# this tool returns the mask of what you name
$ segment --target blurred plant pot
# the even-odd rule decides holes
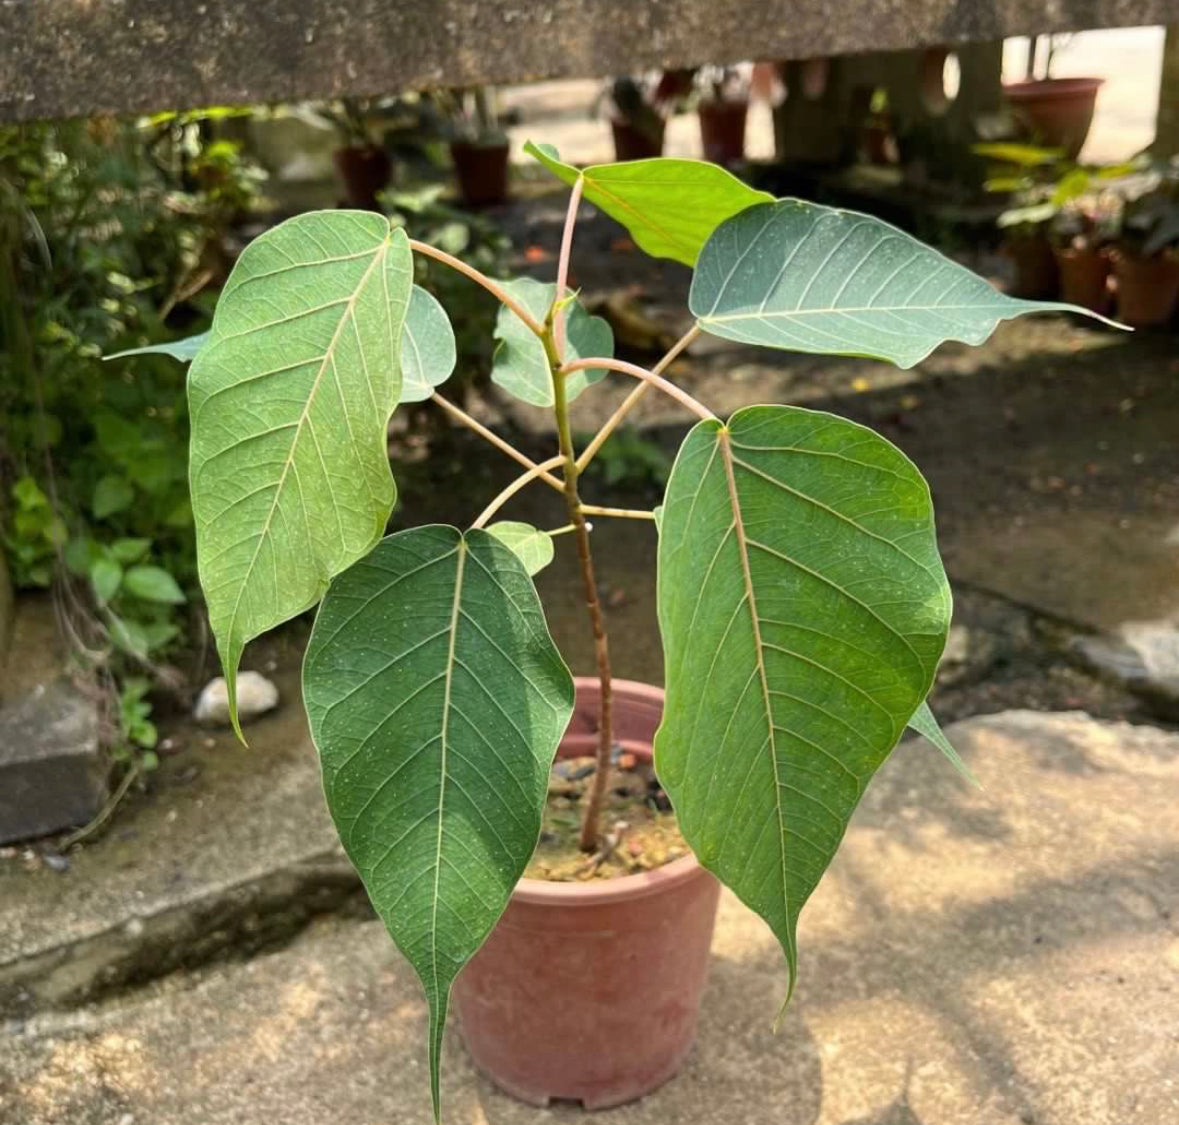
[[[392,164],[389,156],[384,149],[374,145],[350,145],[336,149],[333,153],[333,161],[344,186],[346,202],[352,207],[375,211],[380,210],[377,199],[378,194],[390,184],[392,173]]]
[[[869,163],[876,165],[891,165],[897,163],[897,154],[896,145],[890,124],[878,120],[865,125],[862,134],[863,138],[864,154]]]
[[[1053,248],[1060,279],[1060,293],[1063,300],[1102,313],[1108,312],[1109,304],[1109,279],[1112,267],[1109,255],[1106,251],[1092,248]]]
[[[480,207],[503,202],[507,198],[510,147],[508,141],[481,142],[451,141],[450,150],[460,195],[464,203],[472,207]]]
[[[698,106],[703,152],[706,160],[725,166],[735,165],[744,159],[746,122],[749,105],[748,101],[725,101],[721,102],[703,102]]]
[[[529,1104],[546,1105],[553,1099],[579,1100],[587,1110],[612,1106],[646,1095],[676,1074],[692,1045],[707,971],[719,891],[716,879],[689,854],[648,873],[574,884],[522,879],[492,935],[455,982],[454,1000],[464,1041],[475,1064],[502,1089]],[[662,715],[663,691],[637,682],[614,680],[616,740],[639,759],[650,760],[653,735]],[[595,753],[598,680],[578,677],[575,714],[558,753],[563,758]]]
[[[617,161],[626,161],[659,157],[663,152],[665,128],[665,122],[660,119],[657,131],[651,132],[640,129],[629,122],[612,119],[611,124]]]
[[[1142,328],[1163,326],[1170,322],[1179,303],[1179,259],[1169,253],[1143,258],[1119,249],[1113,256],[1113,267],[1117,285],[1117,318],[1129,326]]]
[[[1014,264],[1015,280],[1011,290],[1013,296],[1031,299],[1050,299],[1058,296],[1059,280],[1057,263],[1047,237],[1041,232],[1028,235],[1008,235],[1003,244],[1003,252]]]
[[[1004,85],[1004,92],[1021,124],[1037,140],[1045,146],[1062,149],[1069,158],[1076,158],[1082,149],[1091,125],[1098,91],[1104,80],[1097,77],[1051,78]]]

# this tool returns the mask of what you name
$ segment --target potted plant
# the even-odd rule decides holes
[[[899,158],[892,116],[889,109],[887,89],[880,87],[873,90],[869,101],[868,114],[862,130],[862,140],[864,155],[869,163],[884,166],[897,164]]]
[[[1174,315],[1179,298],[1179,179],[1173,170],[1168,169],[1160,176],[1157,186],[1126,204],[1121,236],[1112,256],[1116,284],[1118,316],[1127,324],[1137,327],[1158,327],[1168,324]]]
[[[730,167],[744,161],[746,124],[750,100],[748,77],[737,67],[706,66],[699,71],[696,78],[699,99],[697,104],[703,151],[706,160]]]
[[[461,199],[468,207],[480,207],[501,203],[507,198],[510,146],[507,136],[500,127],[493,103],[495,93],[484,86],[469,90],[453,91],[449,100],[452,108],[453,137],[450,143],[450,150]]]
[[[344,186],[346,202],[350,207],[379,212],[378,194],[389,185],[392,177],[392,163],[384,147],[374,140],[367,121],[367,106],[357,99],[345,98],[338,102],[319,107],[314,111],[314,115],[323,119],[336,128],[344,142],[333,152],[333,161]]]
[[[1079,155],[1091,126],[1097,95],[1104,80],[1097,77],[1051,78],[1052,65],[1058,52],[1067,44],[1068,36],[1046,35],[1030,37],[1026,77],[1024,81],[1004,84],[1004,92],[1021,126],[1032,139],[1044,145],[1061,148],[1068,157],[1075,158]],[[1037,59],[1041,52],[1044,58],[1043,76],[1037,77]]]
[[[1051,221],[1053,251],[1061,279],[1060,292],[1063,299],[1100,313],[1108,312],[1110,304],[1109,281],[1112,268],[1109,245],[1117,220],[1116,197],[1105,193],[1096,195],[1084,195],[1063,205]]]
[[[603,92],[602,99],[611,127],[617,161],[628,161],[656,157],[662,155],[671,87],[667,76],[660,76],[657,80],[622,76],[613,79]],[[666,85],[668,89],[669,97],[661,96]]]
[[[938,553],[929,489],[914,464],[874,431],[827,413],[783,405],[750,406],[723,420],[668,377],[673,361],[701,334],[808,353],[869,355],[910,367],[948,338],[981,343],[1002,319],[1065,306],[1016,300],[898,229],[865,215],[766,196],[709,163],[664,159],[576,170],[547,147],[527,151],[572,188],[554,283],[497,281],[375,214],[324,211],[292,218],[258,238],[240,257],[189,375],[191,484],[201,580],[232,703],[239,664],[248,641],[320,603],[303,670],[304,699],[334,822],[380,916],[421,980],[429,1006],[427,1051],[436,1119],[444,1028],[453,985],[469,1051],[496,1082],[530,1100],[572,1096],[597,1106],[639,1095],[674,1073],[692,1037],[719,879],[768,922],[785,950],[788,996],[797,971],[796,924],[870,778],[910,726],[953,755],[925,702],[950,625],[950,591]],[[430,399],[466,418],[438,392],[455,362],[446,312],[412,285],[415,253],[464,273],[500,301],[494,379],[503,390],[552,410],[557,449],[539,463],[470,417],[470,426],[524,469],[462,529],[430,523],[384,534],[396,497],[385,446],[389,417],[400,404]],[[614,358],[610,328],[587,313],[567,286],[576,215],[583,198],[622,223],[642,250],[692,267],[692,327],[650,370]],[[665,691],[612,679],[610,638],[595,578],[590,520],[647,519],[658,536],[658,612],[666,664]],[[678,453],[659,508],[632,511],[589,503],[580,490],[585,467],[634,405],[653,388],[696,418]],[[629,854],[618,812],[605,809],[635,770],[645,779],[631,808],[670,799],[685,852],[654,871],[552,885],[521,878],[574,772],[585,788],[570,835],[584,875],[607,874],[612,857]],[[574,681],[550,638],[532,576],[553,557],[555,544],[569,544],[578,565],[597,664],[593,678]],[[574,448],[568,408],[611,372],[636,381],[634,390],[583,449]],[[500,518],[505,503],[530,484],[560,493],[566,522],[548,531]],[[589,756],[589,769],[551,771],[555,755]]]

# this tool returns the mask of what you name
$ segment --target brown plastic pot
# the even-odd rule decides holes
[[[627,161],[652,158],[662,156],[664,144],[665,124],[661,119],[657,132],[649,133],[626,121],[612,120],[611,124],[617,161]]]
[[[1063,300],[1104,314],[1109,308],[1109,279],[1112,267],[1108,252],[1091,248],[1055,248],[1054,253],[1060,277],[1060,292]]]
[[[704,159],[725,166],[735,165],[744,159],[746,123],[749,105],[748,101],[730,101],[726,102],[702,102],[698,108]]]
[[[490,938],[456,980],[453,996],[462,1035],[474,1063],[503,1090],[528,1103],[543,1106],[555,1099],[580,1101],[587,1110],[614,1106],[647,1094],[672,1077],[683,1063],[694,1037],[706,975],[719,891],[718,881],[689,855],[645,874],[581,883],[560,883],[522,878]],[[644,684],[614,680],[616,737],[626,751],[648,760],[663,705],[663,691]],[[575,714],[558,753],[563,758],[594,753],[598,682],[579,677]]]
[[[463,141],[452,141],[450,150],[460,194],[464,203],[471,207],[481,207],[503,202],[507,197],[510,146],[507,141],[478,143]]]
[[[1058,267],[1051,245],[1044,233],[1010,236],[1003,243],[1003,253],[1014,263],[1015,279],[1011,291],[1014,296],[1030,299],[1053,299],[1058,295],[1059,285]]]
[[[1179,258],[1164,253],[1146,259],[1120,250],[1113,255],[1113,267],[1116,280],[1118,319],[1131,326],[1142,328],[1163,326],[1170,322],[1179,304]]]
[[[392,162],[385,150],[375,145],[348,145],[334,151],[333,160],[344,185],[346,201],[352,207],[368,210],[380,210],[376,196],[389,185],[392,173]]]
[[[1045,146],[1062,148],[1068,157],[1074,158],[1080,153],[1091,126],[1098,91],[1104,80],[1096,77],[1051,78],[1008,84],[1003,87],[1017,117],[1028,131]]]

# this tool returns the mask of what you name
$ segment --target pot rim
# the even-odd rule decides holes
[[[561,882],[522,877],[510,895],[514,902],[530,905],[575,907],[611,904],[643,898],[685,883],[706,871],[691,852],[654,870],[610,879],[599,879],[586,882]],[[616,694],[630,693],[649,700],[656,694],[662,702],[664,689],[640,681],[612,678],[612,687]],[[575,677],[575,686],[597,689],[597,677]],[[648,755],[653,756],[653,746],[628,739],[628,746],[637,742],[636,750],[646,745]]]
[[[1005,95],[1014,100],[1025,100],[1040,97],[1055,97],[1063,95],[1095,93],[1106,81],[1103,77],[1067,77],[1035,79],[1004,84],[1002,88]]]

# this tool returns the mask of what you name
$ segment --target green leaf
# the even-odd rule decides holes
[[[98,557],[90,564],[89,571],[90,580],[96,597],[101,604],[105,604],[111,600],[118,591],[123,579],[123,568],[113,557],[103,555]]]
[[[714,419],[696,424],[684,442],[669,481],[658,549],[658,610],[666,663],[666,705],[655,745],[657,771],[676,809],[682,831],[698,858],[769,924],[786,952],[792,989],[797,970],[796,927],[799,912],[832,858],[867,783],[890,752],[932,684],[949,625],[952,599],[936,546],[930,491],[916,468],[892,445],[865,427],[822,413],[787,406],[757,406],[738,411],[726,426]]]
[[[909,727],[925,738],[941,751],[954,768],[972,785],[981,789],[981,785],[945,735],[927,703],[923,702],[908,722]]]
[[[128,565],[141,559],[151,547],[151,540],[146,538],[120,538],[110,544],[110,552],[121,564]]]
[[[721,223],[755,204],[771,201],[773,196],[753,189],[722,168],[707,162],[676,158],[659,158],[591,166],[581,170],[559,160],[555,148],[528,143],[524,149],[557,177],[572,187],[579,175],[584,176],[583,198],[622,224],[642,250],[655,257],[669,258],[694,267],[703,246]]]
[[[1000,321],[1033,312],[1068,311],[1096,317],[1094,313],[1067,304],[1016,299],[1003,294],[979,276],[889,224],[869,216],[793,200],[755,206],[720,226],[703,250],[691,286],[689,305],[701,328],[714,335],[741,342],[802,352],[867,356],[911,367],[949,339],[978,345],[986,340]]]
[[[156,354],[166,355],[183,363],[192,361],[209,340],[212,333],[208,331],[177,340],[123,351],[103,357],[105,361],[141,355]]]
[[[143,626],[135,621],[120,618],[111,613],[108,617],[108,625],[111,639],[117,648],[126,653],[140,659],[145,659],[150,649],[150,642]]]
[[[498,539],[520,559],[529,575],[534,576],[552,562],[554,555],[554,545],[550,535],[527,523],[514,521],[499,521],[486,528],[487,532]]]
[[[200,576],[229,691],[231,713],[236,727],[235,680],[241,654],[246,642],[317,603],[333,577],[369,551],[382,535],[396,497],[386,452],[386,425],[400,395],[400,335],[410,294],[412,263],[406,235],[379,216],[365,212],[338,211],[302,214],[256,239],[241,256],[220,298],[209,343],[197,356],[188,379],[191,424],[190,477]]]
[[[185,595],[171,574],[161,567],[152,565],[137,565],[127,570],[123,580],[123,588],[125,592],[145,600],[168,604],[181,604],[186,600]]]
[[[500,306],[494,336],[501,342],[494,355],[492,379],[505,390],[525,402],[542,407],[553,407],[554,398],[550,368],[543,343],[509,308]],[[566,308],[567,360],[613,356],[613,333],[608,321],[587,313],[579,302]],[[523,278],[503,284],[503,288],[521,303],[534,318],[543,323],[555,297],[555,285]],[[566,378],[567,400],[571,403],[584,389],[606,376],[604,368],[574,372]]]
[[[445,382],[453,372],[456,364],[456,349],[454,333],[444,308],[430,292],[416,285],[412,289],[404,326],[401,350],[402,386],[401,403],[424,401],[430,397],[436,387]]]
[[[319,611],[304,663],[303,688],[311,732],[320,755],[327,801],[342,841],[392,937],[421,979],[430,1008],[429,1056],[435,1117],[439,1115],[439,1063],[450,985],[498,920],[537,842],[551,763],[573,708],[573,682],[550,638],[532,581],[515,555],[487,532],[429,525],[395,533],[333,582]]]
[[[96,519],[104,519],[127,509],[134,502],[134,491],[130,483],[121,476],[108,475],[101,478],[96,485],[92,501],[92,513]]]

